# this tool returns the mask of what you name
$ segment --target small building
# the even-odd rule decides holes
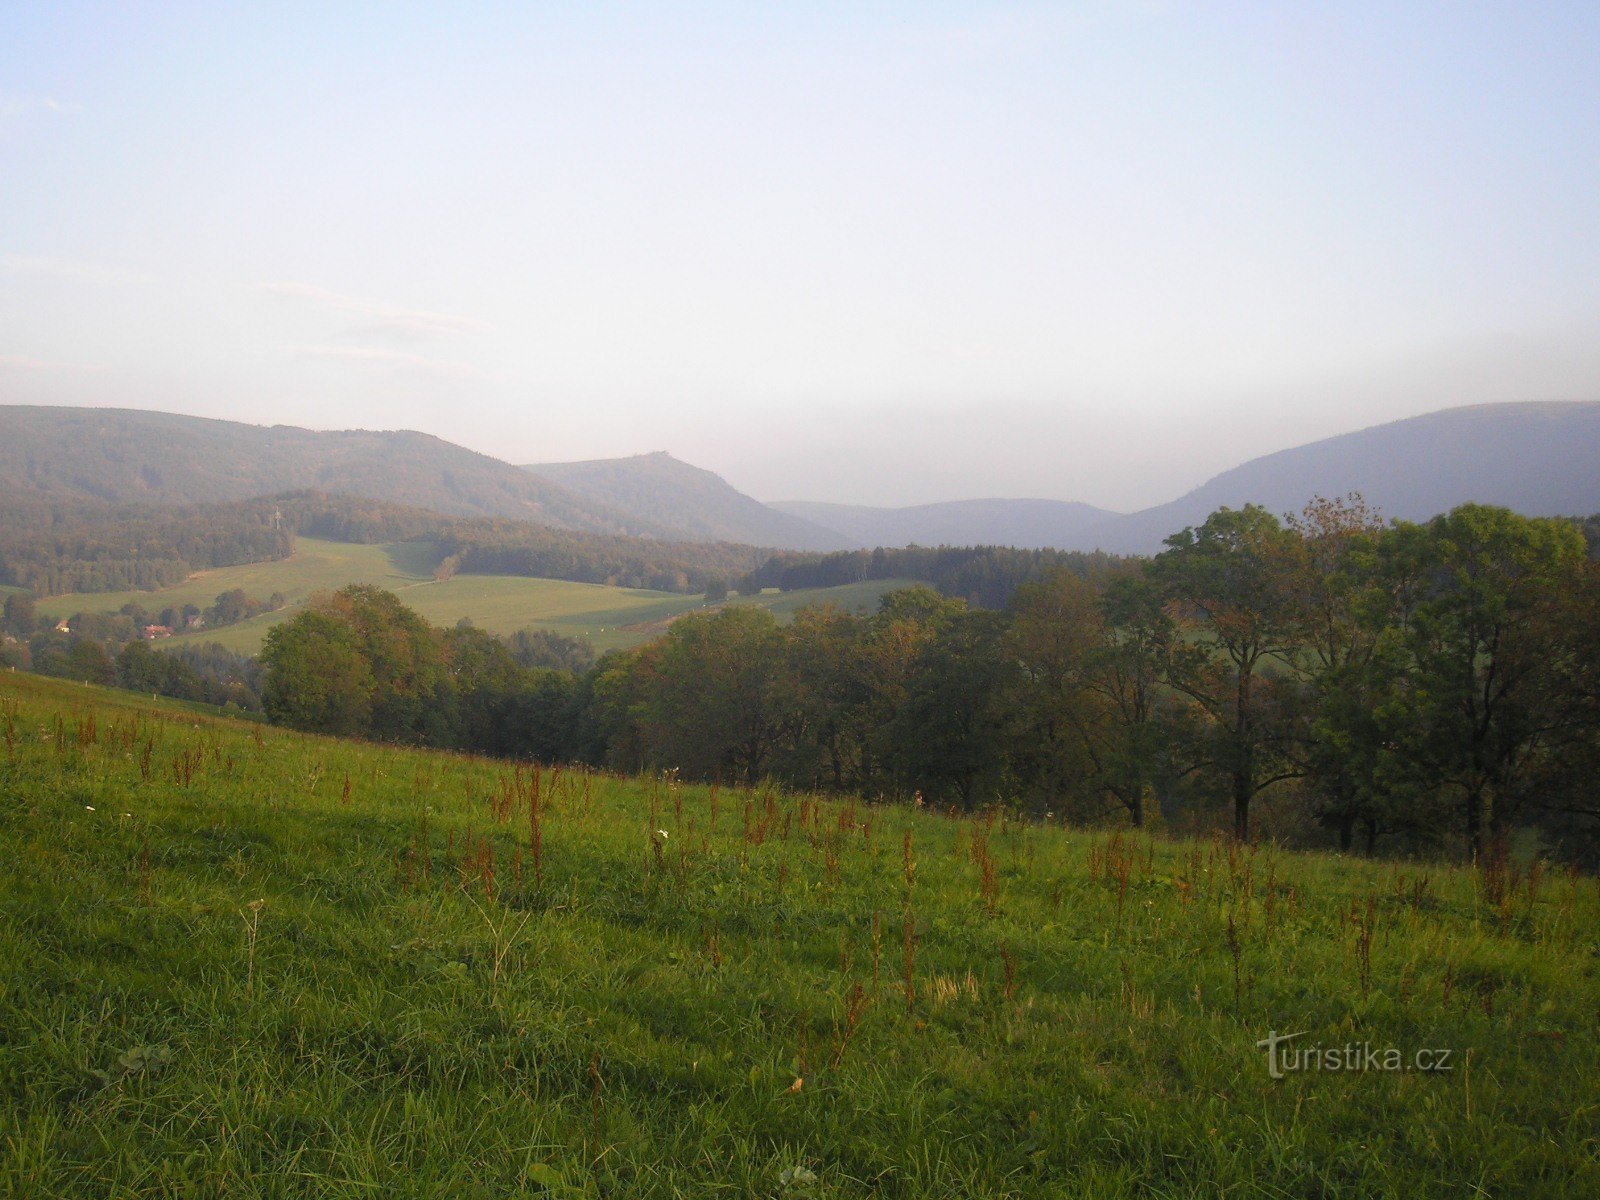
[[[143,627],[143,637],[147,640],[157,640],[173,636],[173,630],[166,625],[152,624]]]

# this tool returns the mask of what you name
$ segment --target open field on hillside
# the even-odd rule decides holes
[[[300,537],[295,539],[295,553],[287,559],[199,571],[181,584],[159,590],[75,593],[40,599],[39,612],[58,619],[80,611],[115,612],[130,601],[157,612],[168,606],[209,606],[221,592],[239,588],[262,601],[274,592],[283,592],[292,603],[302,601],[316,591],[336,588],[347,583],[372,583],[392,590],[430,578],[438,557],[431,543],[415,542],[363,545]]]
[[[1524,864],[1479,872],[1035,826],[777,794],[629,780],[313,738],[19,673],[0,681],[0,1031],[0,1195],[1026,1197],[1600,1195],[1600,989],[1597,881]],[[1279,1079],[1259,1043],[1273,1033],[1300,1035],[1278,1047]]]
[[[672,617],[705,607],[703,597],[527,577],[460,575],[442,584],[431,575],[437,560],[432,544],[418,541],[365,546],[297,537],[295,554],[282,562],[249,564],[200,572],[175,587],[146,592],[78,593],[41,599],[38,611],[57,620],[82,611],[115,612],[130,601],[156,613],[168,606],[209,606],[221,592],[239,588],[262,601],[277,591],[290,599],[287,608],[230,626],[183,635],[177,638],[218,643],[238,652],[254,655],[271,626],[290,616],[312,593],[354,583],[374,584],[400,594],[402,601],[433,624],[448,626],[465,617],[492,633],[507,634],[532,626],[590,640],[600,651],[635,645],[659,634]],[[880,596],[910,581],[892,580],[731,599],[731,603],[751,603],[770,608],[784,621],[808,603],[831,602],[848,611],[873,612]]]

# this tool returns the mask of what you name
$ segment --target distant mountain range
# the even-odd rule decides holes
[[[1163,538],[1224,506],[1263,505],[1278,514],[1300,510],[1312,496],[1358,492],[1386,517],[1422,520],[1468,501],[1503,505],[1529,515],[1586,515],[1600,512],[1600,402],[1493,404],[1453,409],[1382,425],[1250,460],[1169,503],[1126,515],[1071,501],[987,498],[895,509],[807,501],[762,505],[713,474],[660,453],[616,459],[517,467],[418,432],[317,432],[130,410],[0,406],[0,488],[45,497],[172,505],[238,499],[308,488],[398,502],[451,515],[508,517],[566,529],[688,541],[725,541],[795,550],[829,550],[873,546],[994,544],[1135,553],[1159,551]]]
[[[844,533],[763,504],[742,493],[713,472],[684,463],[664,451],[625,458],[531,465],[523,469],[581,496],[671,526],[679,537],[691,540],[724,541],[797,550],[829,551],[853,548],[860,544]]]
[[[1158,551],[1167,535],[1200,522],[1218,508],[1259,504],[1278,515],[1300,511],[1313,495],[1336,496],[1357,492],[1385,517],[1421,521],[1466,502],[1494,503],[1534,517],[1600,513],[1600,402],[1491,404],[1451,409],[1381,425],[1257,458],[1223,473],[1174,501],[1126,515],[1078,503],[1043,500],[973,500],[898,509],[784,501],[770,506],[836,530],[866,545],[1003,543],[1008,545],[1147,554]]]

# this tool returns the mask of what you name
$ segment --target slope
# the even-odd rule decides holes
[[[235,652],[255,655],[271,627],[293,616],[314,593],[354,583],[371,584],[393,592],[430,623],[449,626],[464,618],[488,632],[506,636],[520,629],[538,628],[586,639],[600,651],[635,646],[659,636],[674,617],[707,607],[703,596],[524,576],[460,574],[442,583],[434,579],[438,550],[426,540],[359,545],[297,536],[294,553],[285,559],[205,570],[174,586],[152,590],[62,594],[40,599],[37,611],[55,621],[83,613],[114,614],[130,603],[156,614],[166,607],[209,607],[220,593],[237,588],[258,600],[281,592],[286,606],[238,623],[186,633],[160,645],[216,642]],[[729,598],[728,603],[768,607],[784,622],[805,604],[830,603],[850,612],[872,612],[883,594],[913,582],[895,579]]]
[[[715,473],[677,460],[665,451],[623,458],[530,465],[523,469],[571,491],[645,519],[669,526],[678,536],[694,540],[720,540],[792,550],[834,550],[854,548],[857,542],[803,518],[774,509],[736,490]]]
[[[1313,495],[1334,496],[1357,492],[1386,518],[1421,521],[1467,502],[1501,505],[1528,516],[1581,516],[1600,511],[1600,401],[1480,405],[1450,409],[1368,428],[1257,458],[1219,475],[1175,501],[1121,518],[1105,526],[1106,550],[1152,553],[1170,533],[1200,522],[1217,508],[1259,504],[1278,514],[1300,511]]]
[[[0,673],[1,854],[0,1010],[6,1035],[0,1109],[0,1194],[12,1196],[484,1196],[1045,1197],[1599,1195],[1593,1065],[1600,1053],[1592,932],[1600,915],[1591,881],[1557,872],[1492,904],[1474,872],[1117,835],[835,799],[723,790],[310,737],[95,688]],[[1261,1040],[1275,1029],[1302,1033],[1300,1066],[1274,1079]],[[1404,1054],[1404,1070],[1375,1068],[1361,1046]]]
[[[646,517],[627,514],[504,463],[426,434],[409,431],[314,431],[288,426],[263,426],[155,412],[118,409],[0,406],[0,487],[59,499],[90,498],[124,503],[171,504],[233,500],[308,488],[397,502],[450,515],[507,517],[573,530],[668,538],[672,531]]]
[[[1600,511],[1600,402],[1554,402],[1486,405],[1450,409],[1369,428],[1256,458],[1218,475],[1177,500],[1125,515],[1070,502],[1001,499],[953,502],[898,509],[783,501],[770,506],[826,526],[869,546],[991,544],[1144,554],[1159,551],[1164,537],[1203,520],[1218,508],[1259,504],[1278,514],[1300,511],[1313,495],[1336,496],[1356,492],[1387,518],[1423,520],[1467,502],[1501,505],[1530,516],[1585,515]]]

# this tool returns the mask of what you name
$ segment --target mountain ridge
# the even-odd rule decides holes
[[[726,541],[804,551],[827,551],[858,548],[859,543],[836,531],[764,504],[737,490],[713,472],[679,460],[663,450],[629,457],[527,465],[522,469],[576,493],[639,515],[646,514],[698,540]]]
[[[1531,516],[1586,515],[1600,511],[1600,401],[1547,401],[1464,406],[1387,422],[1263,455],[1232,467],[1172,501],[1124,514],[1073,501],[987,498],[890,508],[811,501],[760,503],[713,473],[665,453],[519,467],[417,431],[315,431],[128,409],[0,405],[0,485],[21,494],[159,504],[208,503],[310,488],[395,502],[448,515],[504,517],[575,531],[821,552],[879,546],[990,545],[1144,554],[1159,551],[1165,538],[1224,506],[1262,505],[1277,514],[1299,511],[1312,496],[1357,493],[1385,517],[1420,521],[1469,501],[1502,505]]]
[[[1279,515],[1299,511],[1315,495],[1334,496],[1358,493],[1385,518],[1421,521],[1466,502],[1501,505],[1531,516],[1583,516],[1600,510],[1600,401],[1535,401],[1462,406],[1370,426],[1253,458],[1217,475],[1174,500],[1126,514],[1069,501],[988,499],[954,501],[896,508],[795,501],[772,502],[773,507],[841,530],[868,544],[891,544],[885,536],[926,545],[971,543],[971,516],[981,506],[1016,525],[1031,513],[1034,523],[1021,526],[1016,546],[1147,554],[1159,551],[1166,536],[1204,521],[1216,508],[1258,504]]]
[[[222,502],[303,489],[318,489],[413,505],[447,515],[508,517],[563,529],[673,539],[674,532],[659,523],[577,495],[501,461],[420,431],[313,430],[287,425],[261,425],[137,409],[0,405],[0,484],[47,498],[83,497],[121,503],[169,504]]]

